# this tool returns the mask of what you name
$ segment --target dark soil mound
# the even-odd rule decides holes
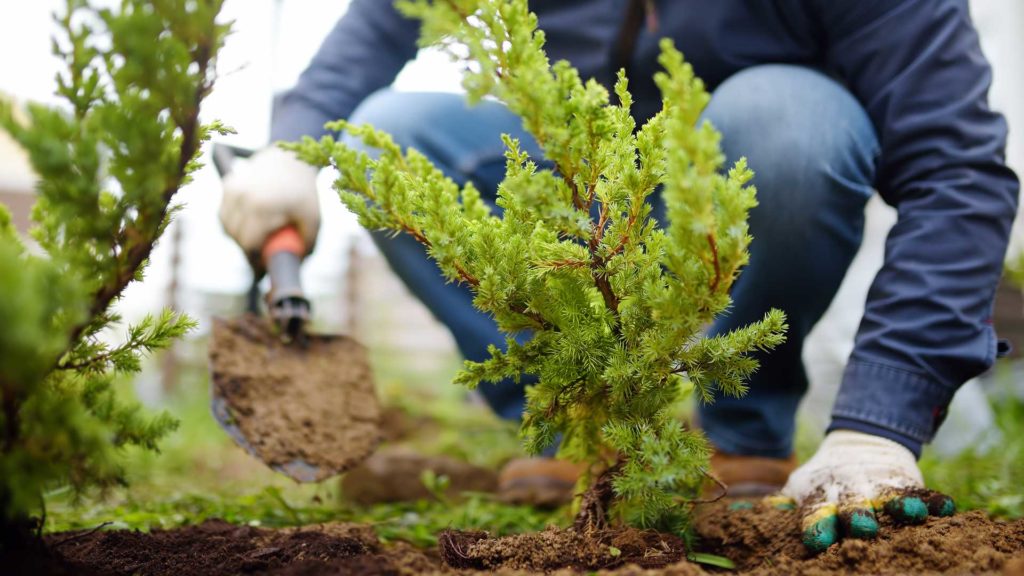
[[[371,527],[340,524],[314,526],[288,530],[270,530],[232,525],[222,521],[212,520],[199,525],[175,530],[157,530],[147,533],[132,531],[97,532],[74,539],[75,535],[55,535],[48,538],[51,549],[64,559],[72,573],[104,576],[144,574],[151,576],[266,574],[282,575],[329,574],[396,574],[400,566],[429,571],[437,564],[421,552],[406,546],[393,550],[385,557]]]

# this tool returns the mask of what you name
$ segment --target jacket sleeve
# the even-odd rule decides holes
[[[1008,127],[1003,118],[988,107],[987,95],[992,76],[969,15],[967,0],[817,0],[829,68],[835,70],[866,109],[875,126],[881,146],[876,185],[883,198],[898,210],[898,221],[887,238],[884,263],[869,292],[864,315],[833,413],[833,428],[861,423],[860,429],[883,428],[918,446],[932,438],[957,387],[992,365],[997,347],[990,314],[1016,208],[1019,183],[1003,158]]]
[[[323,125],[327,122],[348,117],[360,102],[375,91],[390,84],[404,65],[416,55],[419,22],[401,16],[389,0],[354,0],[320,47],[310,64],[301,75],[296,86],[284,94],[277,103],[271,129],[271,140],[295,140],[307,135],[317,138],[326,132]]]

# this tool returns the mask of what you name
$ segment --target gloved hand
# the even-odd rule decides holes
[[[797,506],[802,516],[802,539],[805,546],[813,552],[824,551],[841,537],[872,538],[877,535],[879,528],[875,513],[883,510],[898,522],[915,524],[924,522],[928,515],[948,516],[956,512],[952,498],[924,488],[924,482],[914,456],[907,448],[893,441],[873,435],[844,430],[837,430],[829,433],[812,458],[792,473],[780,497],[771,497],[770,503],[778,507]]]
[[[319,208],[316,184],[318,169],[296,158],[294,153],[272,146],[259,151],[250,158],[236,160],[223,182],[223,198],[219,215],[226,232],[238,243],[256,269],[260,267],[260,253],[265,242],[272,233],[290,224],[295,226],[303,238],[307,251],[312,251],[319,228]]]

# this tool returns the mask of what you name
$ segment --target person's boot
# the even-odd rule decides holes
[[[737,455],[717,452],[712,455],[710,464],[712,473],[727,487],[726,495],[743,497],[768,495],[779,492],[785,485],[791,472],[795,470],[798,464],[795,455],[784,458],[773,458]],[[722,492],[720,486],[709,486],[707,492],[716,496]]]
[[[501,500],[508,503],[531,505],[541,507],[556,507],[570,502],[574,496],[575,485],[585,469],[583,465],[557,459],[536,457],[514,459],[508,462],[499,473],[497,492]],[[795,456],[783,459],[735,455],[717,452],[711,457],[711,468],[716,477],[726,485],[728,496],[756,496],[777,493],[785,485],[790,473],[798,466]],[[709,494],[716,495],[722,491],[716,484],[708,487]]]
[[[576,484],[585,469],[584,465],[552,458],[534,457],[532,458],[519,458],[509,461],[500,471],[498,481],[498,495],[503,502],[514,504],[523,504],[546,508],[553,508],[570,502],[573,498]]]
[[[412,502],[425,499],[431,499],[437,496],[422,481],[424,471],[431,471],[437,476],[447,477],[446,498],[458,498],[464,492],[495,492],[497,484],[496,473],[490,468],[479,467],[460,460],[445,456],[429,456],[420,454],[406,447],[386,447],[374,454],[359,466],[348,472],[341,478],[341,497],[347,501],[363,505],[398,502]]]

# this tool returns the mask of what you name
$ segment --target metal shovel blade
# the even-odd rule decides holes
[[[215,319],[209,355],[212,385],[212,407],[215,418],[240,446],[272,468],[300,482],[315,482],[341,473],[360,463],[375,450],[381,439],[379,428],[380,409],[365,348],[348,337],[309,334],[303,345],[282,343],[270,320],[249,314],[233,320]]]

